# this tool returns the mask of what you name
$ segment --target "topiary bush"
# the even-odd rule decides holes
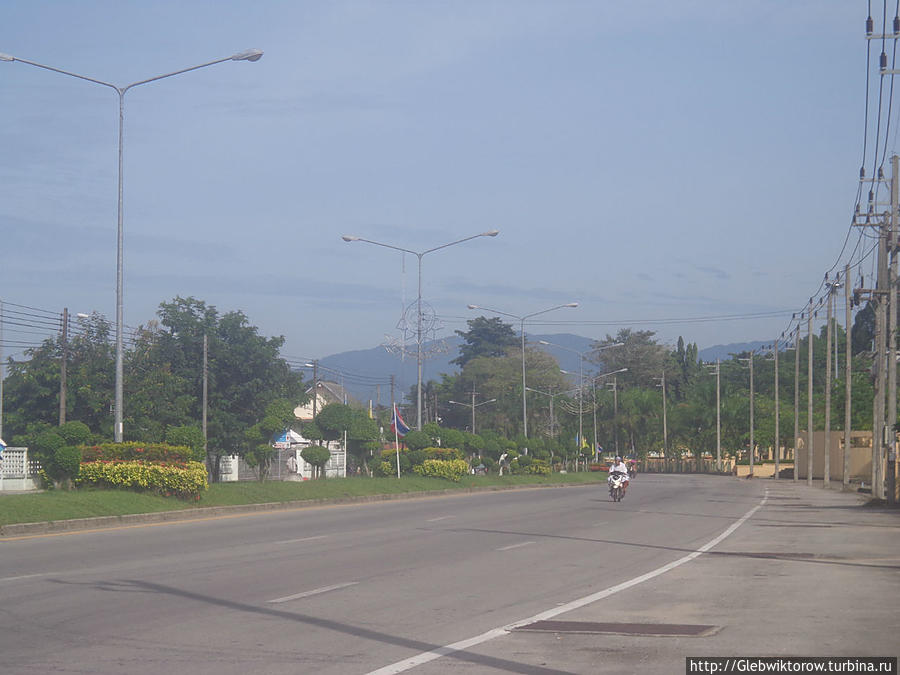
[[[195,460],[194,451],[188,446],[169,445],[165,443],[143,443],[131,441],[120,443],[105,443],[81,447],[83,462],[104,461],[136,461],[170,463],[183,463]]]
[[[431,459],[427,459],[420,465],[414,467],[413,469],[416,474],[423,476],[441,478],[455,482],[459,482],[463,476],[469,473],[469,467],[467,461],[460,459],[443,460]]]

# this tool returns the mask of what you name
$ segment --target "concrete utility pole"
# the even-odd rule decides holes
[[[883,477],[882,472],[885,431],[886,371],[886,339],[888,280],[886,225],[890,217],[886,217],[882,224],[878,245],[876,295],[875,357],[874,361],[875,373],[875,394],[873,404],[873,449],[871,482],[872,480],[872,498],[883,499]]]
[[[813,433],[814,429],[813,416],[813,304],[813,298],[810,297],[808,317],[808,396],[807,407],[808,417],[807,440],[807,486],[813,485]]]
[[[202,432],[204,448],[204,457],[207,457],[208,445],[208,428],[207,424],[208,412],[208,335],[204,331],[203,341],[202,394]]]
[[[662,371],[662,376],[660,379],[660,386],[662,390],[663,402],[663,425],[664,447],[664,456],[668,457],[667,415],[666,392],[666,386],[665,371]]]
[[[889,238],[890,262],[888,272],[889,306],[888,347],[888,381],[887,426],[888,431],[886,497],[888,505],[893,505],[896,500],[896,434],[897,412],[897,290],[897,227],[898,209],[898,182],[900,175],[898,168],[898,155],[892,155],[891,160],[892,171],[891,186],[891,216],[889,222],[890,229]]]
[[[754,474],[754,460],[755,450],[754,427],[754,390],[753,359],[754,353],[751,349],[749,361],[750,381],[750,445],[749,474],[752,478]]]
[[[774,373],[775,421],[775,431],[774,454],[775,468],[774,479],[778,481],[780,466],[780,431],[779,388],[779,372],[778,368],[779,362],[779,341],[777,338],[774,343]]]
[[[832,317],[833,295],[835,289],[839,283],[826,284],[827,292],[826,335],[826,348],[825,352],[826,360],[825,387],[825,421],[824,454],[823,487],[830,488],[830,448],[831,414],[832,369],[831,358],[832,334]]]
[[[844,283],[845,295],[846,352],[845,357],[845,400],[844,423],[844,448],[842,482],[843,489],[849,488],[850,478],[852,403],[851,399],[852,391],[851,375],[852,371],[852,336],[851,315],[852,311],[850,295],[850,266],[848,263],[845,267]]]
[[[799,443],[799,398],[800,344],[800,324],[799,320],[795,330],[794,347],[795,355],[794,400],[794,462],[793,481],[796,483],[799,479],[799,457],[798,453]]]
[[[64,308],[62,316],[62,328],[61,337],[62,347],[61,351],[60,378],[59,411],[59,426],[63,426],[66,422],[66,408],[67,364],[68,340],[68,309]]]

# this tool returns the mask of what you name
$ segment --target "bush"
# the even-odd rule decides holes
[[[122,443],[104,443],[96,445],[81,447],[83,462],[106,461],[137,461],[171,463],[182,463],[194,460],[194,452],[190,447],[184,446],[170,445],[163,443],[142,443],[130,441]]]
[[[71,445],[66,445],[57,449],[47,469],[48,474],[57,482],[65,482],[67,483],[78,475],[81,463],[81,453],[79,448]]]
[[[91,432],[89,427],[84,423],[77,421],[70,421],[58,428],[57,433],[66,441],[67,445],[76,446],[88,444],[91,440]]]
[[[414,472],[422,476],[441,478],[455,482],[459,482],[464,475],[468,474],[469,470],[468,463],[464,460],[460,459],[444,460],[428,459],[421,465],[414,467]]]
[[[373,474],[378,477],[385,477],[396,476],[396,469],[392,466],[390,462],[382,461],[374,464],[372,468]]]
[[[511,463],[511,469],[512,473],[520,475],[550,475],[551,471],[550,465],[545,460],[531,458],[530,456],[521,456]]]
[[[182,498],[199,498],[200,494],[208,489],[207,472],[203,463],[191,461],[181,464],[149,464],[138,461],[99,461],[82,463],[75,482],[79,485],[91,485],[99,487],[152,492],[164,496],[176,496]]]
[[[315,466],[317,475],[325,476],[324,468],[331,456],[330,450],[322,446],[316,445],[311,445],[301,450],[301,457],[307,462]]]
[[[432,447],[428,447],[423,450],[426,459],[444,460],[465,459],[464,453],[460,450],[454,448]]]

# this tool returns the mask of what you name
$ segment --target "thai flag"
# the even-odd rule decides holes
[[[0,460],[2,460],[2,456],[3,452],[6,448],[7,447],[5,443],[1,438],[0,441]]]
[[[391,421],[391,429],[397,436],[402,437],[406,435],[410,430],[410,429],[404,421],[397,408],[396,404],[393,405],[393,413]]]

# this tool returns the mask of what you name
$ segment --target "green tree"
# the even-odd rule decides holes
[[[505,323],[498,317],[488,318],[481,316],[467,321],[468,331],[454,331],[466,341],[459,348],[460,355],[450,362],[463,368],[472,359],[483,357],[500,357],[505,355],[509,349],[518,345],[519,341],[511,325]]]
[[[324,447],[317,445],[309,445],[301,451],[301,457],[308,463],[314,466],[316,478],[325,478],[325,467],[331,456],[330,450]]]

